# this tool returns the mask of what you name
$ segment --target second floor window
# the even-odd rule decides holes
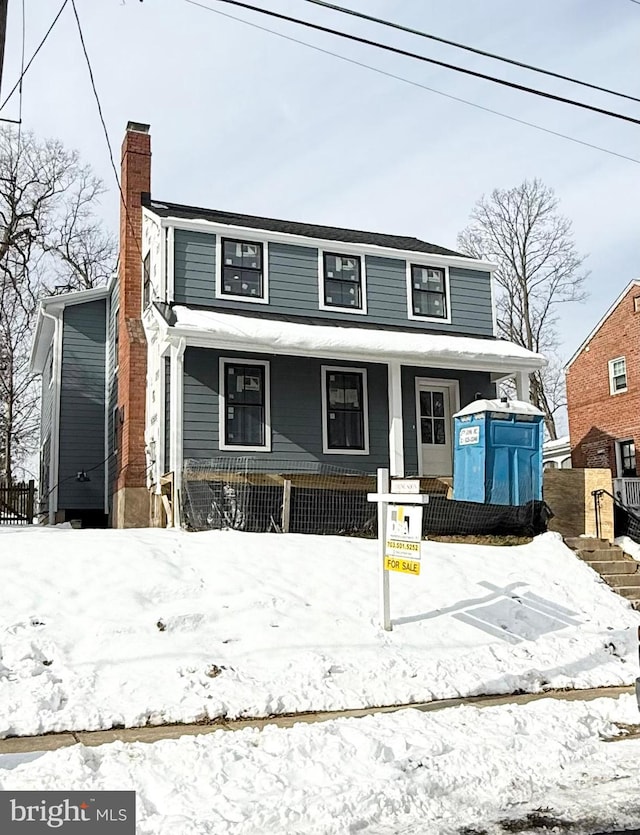
[[[447,319],[448,315],[445,269],[441,268],[418,265],[411,265],[410,269],[411,289],[411,309],[412,317],[427,318]]]
[[[228,239],[222,239],[222,284],[221,289],[222,295],[262,300],[264,296],[263,243]]]
[[[611,395],[623,392],[627,390],[627,380],[626,361],[625,357],[620,357],[609,361],[609,371],[610,391]]]
[[[361,260],[359,256],[349,256],[325,252],[323,256],[323,299],[325,307],[359,310],[363,310],[363,297],[361,267]]]

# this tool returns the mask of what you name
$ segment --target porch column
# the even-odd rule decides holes
[[[399,361],[390,361],[388,365],[388,397],[389,419],[389,461],[391,477],[404,477],[404,455],[403,432],[401,375],[401,365]]]
[[[531,402],[529,373],[525,371],[518,371],[515,375],[517,398],[518,400],[526,402]]]
[[[170,469],[174,475],[174,504],[173,513],[175,526],[179,527],[181,523],[180,514],[179,497],[182,487],[181,483],[183,463],[183,377],[184,355],[186,344],[185,339],[181,339],[176,343],[171,345],[170,360],[170,452],[169,459]]]

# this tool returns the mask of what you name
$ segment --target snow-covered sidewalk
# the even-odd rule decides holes
[[[640,825],[640,740],[608,743],[601,740],[619,732],[613,722],[637,723],[638,711],[633,696],[587,702],[568,702],[546,699],[527,705],[478,709],[464,706],[427,714],[412,710],[360,719],[342,719],[316,725],[216,733],[146,745],[116,743],[95,748],[75,747],[44,754],[0,756],[0,790],[133,790],[137,791],[138,835],[304,835],[344,835],[363,831],[370,835],[449,835],[467,833],[535,832],[545,820],[551,831],[569,831],[574,835],[623,829]],[[519,821],[518,829],[504,822]],[[521,822],[533,821],[530,829]]]
[[[393,633],[383,632],[378,622],[376,545],[371,541],[350,538],[215,532],[196,534],[158,530],[102,531],[59,529],[0,529],[0,736],[196,720],[205,717],[264,716],[288,712],[352,708],[480,694],[633,683],[637,671],[636,628],[640,617],[551,533],[526,546],[500,548],[425,542],[420,576],[391,576]]]

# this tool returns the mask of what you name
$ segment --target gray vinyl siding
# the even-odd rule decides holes
[[[108,448],[105,454],[113,452],[114,424],[113,414],[118,402],[118,381],[116,372],[118,361],[115,348],[116,320],[119,308],[119,282],[115,280],[109,303],[108,337],[107,360],[108,389],[107,396]],[[108,460],[108,498],[110,511],[111,510],[112,496],[117,470],[117,458],[116,454],[111,454]]]
[[[174,301],[179,304],[186,304],[211,305],[215,303],[215,273],[216,251],[216,236],[211,234],[176,229],[174,236]]]
[[[105,411],[105,352],[106,330],[106,300],[100,300],[67,307],[64,312],[61,384],[59,475],[58,509],[102,509],[104,505]],[[74,476],[81,470],[87,471],[91,481],[78,482]]]
[[[388,466],[388,422],[386,366],[375,364],[354,364],[305,358],[233,353],[233,359],[270,360],[272,452],[248,452],[219,450],[219,360],[221,352],[208,349],[187,347],[184,359],[184,404],[183,449],[184,458],[223,458],[254,457],[268,460],[269,468],[274,472],[285,471],[296,463],[312,462],[346,468],[365,473],[374,473],[377,467]],[[369,455],[349,455],[323,454],[322,447],[321,365],[351,365],[367,369],[369,416]]]
[[[238,311],[313,316],[319,320],[330,319],[348,322],[356,327],[365,324],[373,325],[400,326],[409,330],[434,331],[482,336],[493,336],[490,273],[455,267],[450,268],[450,290],[451,324],[408,319],[406,276],[406,260],[366,255],[367,314],[361,314],[319,309],[319,248],[269,242],[268,247],[268,271],[269,303],[265,305],[215,297],[216,235],[176,229],[175,234],[174,271],[174,296],[176,303],[202,305]],[[340,244],[334,250],[340,252]]]
[[[164,460],[163,464],[164,472],[169,472],[171,464],[170,461],[170,432],[171,426],[170,421],[171,417],[170,412],[171,392],[170,387],[171,381],[170,370],[171,366],[170,361],[170,357],[166,356],[164,359],[164,372],[165,387],[164,410]]]
[[[402,389],[403,425],[403,438],[405,454],[405,471],[407,475],[414,475],[418,473],[417,433],[416,424],[416,396],[415,381],[416,377],[447,379],[455,379],[459,381],[460,397],[460,408],[473,401],[478,393],[483,398],[494,398],[496,393],[495,384],[490,381],[490,374],[486,372],[441,370],[442,369],[403,366],[401,371]]]

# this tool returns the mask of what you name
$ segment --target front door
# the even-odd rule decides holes
[[[452,400],[458,392],[456,383],[438,385],[425,380],[417,379],[416,384],[417,433],[419,474],[423,476],[452,476],[453,469],[452,456],[452,408],[457,406]]]

